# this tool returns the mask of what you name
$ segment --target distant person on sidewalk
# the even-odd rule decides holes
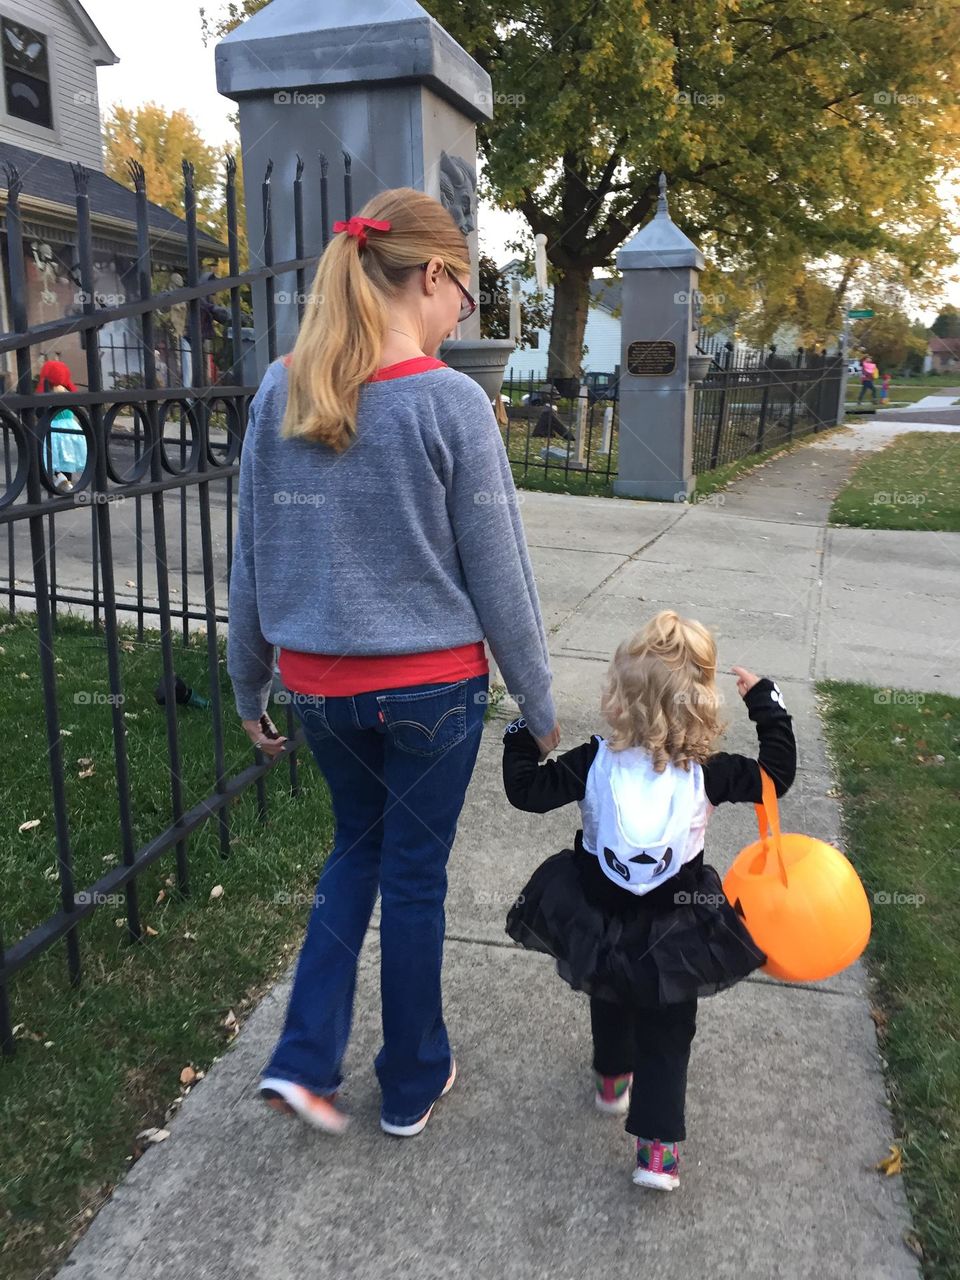
[[[82,473],[87,464],[87,446],[83,428],[72,409],[65,408],[52,415],[48,431],[43,441],[43,457],[57,492],[66,495],[74,490],[76,477]],[[55,393],[78,393],[68,366],[62,361],[48,360],[42,365],[38,378],[36,390],[38,394]]]
[[[875,382],[878,371],[878,367],[869,356],[865,355],[861,362],[861,388],[857,403],[860,404],[868,390],[872,401],[876,405],[876,389]]]
[[[891,379],[891,375],[888,371],[882,375],[880,397],[881,407],[885,406],[888,402],[889,396],[889,390]]]
[[[342,1133],[348,1120],[337,1101],[352,1016],[358,959],[379,891],[383,1044],[374,1062],[382,1093],[380,1127],[403,1138],[422,1131],[437,1100],[453,1086],[456,1068],[442,1012],[441,982],[448,858],[478,751],[488,700],[487,640],[508,688],[524,706],[540,757],[559,744],[546,637],[510,466],[492,406],[479,384],[435,358],[440,344],[477,306],[468,291],[470,264],[464,235],[444,205],[412,187],[381,191],[350,219],[338,223],[316,273],[293,352],[271,364],[251,404],[241,455],[237,538],[229,586],[228,668],[244,729],[255,747],[274,757],[286,746],[267,714],[276,644],[280,671],[310,750],[331,791],[336,837],[319,879],[282,1031],[258,1088],[269,1104],[329,1133]],[[305,859],[320,856],[316,833],[302,831]]]
[[[515,807],[539,814],[577,801],[583,818],[573,846],[551,856],[536,869],[507,916],[507,933],[522,946],[554,956],[559,974],[571,987],[590,995],[595,1105],[600,1112],[627,1115],[625,1128],[636,1140],[634,1183],[667,1191],[679,1186],[679,1142],[685,1139],[686,1079],[699,997],[715,994],[747,976],[766,961],[723,893],[719,874],[704,861],[704,836],[712,809],[724,802],[760,803],[762,797],[761,764],[782,796],[794,782],[796,755],[792,723],[777,685],[738,666],[732,669],[759,738],[759,759],[714,750],[721,726],[715,640],[701,624],[665,610],[615,650],[601,699],[601,714],[613,730],[608,739],[598,735],[542,765],[538,744],[522,717],[507,726],[503,739],[503,776],[507,796]]]

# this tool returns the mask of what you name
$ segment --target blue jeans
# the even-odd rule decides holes
[[[480,744],[490,679],[487,673],[455,682],[426,684],[337,697],[292,693],[292,701],[311,751],[330,788],[335,822],[335,842],[319,879],[282,1032],[264,1075],[291,1080],[322,1096],[336,1091],[342,1082],[341,1065],[350,1032],[358,958],[379,888],[381,896],[381,992],[383,1043],[375,1061],[385,1121],[402,1125],[417,1120],[440,1094],[451,1070],[451,1051],[442,1015],[441,972],[445,925],[446,865]]]

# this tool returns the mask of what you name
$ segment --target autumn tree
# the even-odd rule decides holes
[[[130,186],[128,161],[135,158],[144,166],[148,200],[184,218],[184,181],[182,164],[185,159],[193,165],[198,228],[224,243],[227,239],[227,216],[225,193],[224,149],[207,144],[187,112],[179,109],[169,113],[156,103],[150,102],[132,109],[115,105],[103,121],[106,173],[120,183]],[[239,146],[235,149],[239,247],[241,271],[246,268],[247,260],[243,192],[242,159]]]
[[[884,258],[912,290],[937,280],[951,259],[949,224],[938,201],[936,183],[957,156],[960,65],[951,52],[960,42],[960,8],[943,2],[819,0],[815,6],[792,0],[627,0],[597,5],[571,0],[530,0],[519,17],[513,0],[427,0],[426,8],[491,76],[495,118],[478,126],[484,193],[501,207],[519,210],[533,233],[544,232],[555,288],[549,362],[551,376],[578,372],[589,298],[589,280],[656,207],[658,170],[668,175],[672,216],[720,271],[783,272],[811,263],[839,263],[842,306],[845,266]],[[263,0],[241,0],[207,28],[218,36],[261,7]]]
[[[932,333],[941,338],[953,338],[960,337],[960,311],[956,306],[946,305],[940,312],[931,326]]]

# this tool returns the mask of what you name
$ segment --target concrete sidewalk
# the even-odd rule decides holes
[[[371,930],[363,956],[345,1096],[356,1121],[344,1139],[331,1141],[269,1111],[251,1092],[280,1027],[289,984],[281,982],[256,1010],[229,1051],[186,1100],[166,1142],[146,1152],[93,1223],[62,1272],[66,1280],[212,1280],[391,1279],[627,1280],[637,1276],[915,1280],[920,1269],[900,1237],[910,1225],[900,1178],[883,1178],[871,1167],[887,1153],[891,1130],[862,966],[816,986],[796,988],[760,976],[702,1004],[691,1064],[681,1190],[667,1197],[631,1185],[632,1147],[618,1120],[592,1109],[587,1003],[558,980],[548,959],[514,949],[502,929],[507,906],[539,860],[570,841],[579,819],[575,806],[540,818],[510,810],[501,792],[499,734],[511,711],[505,706],[486,732],[451,859],[444,1005],[459,1068],[458,1082],[421,1137],[404,1143],[381,1135],[372,1058],[378,1046],[377,932]],[[778,679],[795,721],[802,767],[783,808],[784,826],[839,841],[839,816],[811,683],[824,674],[960,693],[948,601],[960,535],[896,534],[825,528],[830,499],[859,456],[852,450],[810,447],[767,464],[706,504],[685,507],[525,493],[523,511],[551,643],[564,750],[602,728],[595,707],[614,644],[662,606],[688,611],[719,632],[721,666],[739,662]],[[752,806],[720,809],[708,834],[708,858],[722,871],[757,831]],[[756,740],[730,677],[724,677],[731,748],[753,752]]]

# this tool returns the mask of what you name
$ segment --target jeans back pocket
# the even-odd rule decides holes
[[[292,705],[307,735],[311,733],[315,736],[328,736],[331,732],[326,713],[326,700],[325,695],[309,694],[294,692],[291,696]]]
[[[463,741],[466,735],[466,679],[434,688],[377,695],[377,701],[394,744],[400,749],[412,754],[429,757],[438,755]]]

